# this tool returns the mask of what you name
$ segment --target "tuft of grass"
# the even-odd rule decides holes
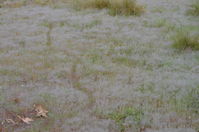
[[[26,44],[24,40],[23,40],[19,42],[19,46],[23,48],[24,48]]]
[[[118,64],[124,65],[130,67],[136,66],[137,62],[137,61],[132,59],[128,57],[119,56],[117,57],[112,58],[112,62]]]
[[[83,8],[94,8],[99,9],[108,8],[110,5],[110,1],[108,0],[88,0],[84,1],[78,0],[76,2],[77,6],[81,6]]]
[[[4,1],[1,2],[0,0],[0,7],[4,7],[15,8],[19,8],[25,5],[26,5],[26,1],[24,0],[12,1],[8,1],[4,0],[7,2],[2,2]]]
[[[31,2],[37,5],[43,6],[48,5],[54,5],[55,3],[55,1],[53,0],[34,0]]]
[[[125,121],[128,117],[132,117],[134,124],[131,125],[135,125],[135,123],[138,127],[140,123],[144,114],[143,115],[143,111],[140,109],[129,106],[124,106],[126,107],[121,107],[118,109],[108,114],[108,118],[115,121],[116,123],[119,127],[121,132],[125,131]]]
[[[49,29],[48,30],[46,34],[47,39],[46,44],[47,46],[51,46],[52,44],[51,34],[53,27],[53,23],[51,22],[45,21],[40,25],[45,27]]]
[[[183,99],[186,101],[183,101],[187,103],[186,104],[187,109],[194,113],[199,114],[199,86],[193,89],[189,92],[188,93],[186,97]]]
[[[181,31],[177,33],[174,38],[173,47],[180,50],[190,49],[195,50],[199,50],[199,36],[195,35],[191,35],[189,32],[183,31]]]
[[[156,28],[164,27],[162,26],[166,25],[167,21],[166,19],[157,19],[154,23],[153,27],[158,27]]]
[[[192,9],[189,10],[188,13],[189,14],[197,16],[199,16],[199,0],[197,0],[191,5]]]
[[[142,6],[137,4],[136,0],[88,0],[84,1],[76,0],[75,2],[75,6],[81,9],[91,8],[100,9],[109,9],[109,14],[114,16],[117,15],[122,15],[126,16],[133,15],[137,16],[141,15],[144,11],[144,7]]]
[[[135,0],[112,0],[109,8],[109,14],[112,15],[123,15],[127,16],[131,15],[140,16],[144,11],[144,7],[140,5],[137,4]]]

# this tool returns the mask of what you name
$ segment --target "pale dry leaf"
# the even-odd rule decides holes
[[[22,117],[18,115],[16,116],[25,123],[28,124],[30,124],[30,122],[34,121],[34,120],[28,117]]]
[[[36,116],[39,117],[47,117],[47,115],[48,111],[41,105],[33,105],[35,106]]]
[[[10,119],[6,119],[5,121],[10,124],[16,124],[16,122],[14,120]]]

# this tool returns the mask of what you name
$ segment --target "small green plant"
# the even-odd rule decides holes
[[[165,26],[167,22],[166,19],[157,19],[154,23],[154,25],[152,26],[159,28],[164,26],[164,24]]]
[[[140,5],[137,4],[135,0],[89,0],[85,1],[77,0],[75,1],[75,5],[76,7],[85,9],[88,8],[105,9],[109,9],[109,14],[112,15],[126,15],[124,16],[134,15],[138,16],[142,14],[144,11],[144,7]]]
[[[189,32],[185,31],[179,31],[174,37],[173,47],[177,49],[184,50],[186,49],[199,50],[199,36],[195,35],[191,35]]]
[[[24,48],[26,44],[25,41],[23,41],[23,40],[19,42],[19,45]]]
[[[156,20],[149,23],[150,22],[144,21],[144,26],[154,28],[160,28],[166,26],[167,26],[168,22],[166,19],[162,18],[158,19],[156,19]]]
[[[197,16],[199,16],[199,0],[197,0],[191,5],[192,9],[189,10],[188,13],[189,14]]]
[[[135,66],[137,65],[137,61],[132,59],[128,57],[119,56],[117,57],[112,58],[112,62],[115,63],[123,65],[130,67]]]
[[[125,119],[127,119],[127,117],[132,117],[133,119],[133,123],[134,121],[136,125],[139,127],[141,121],[143,116],[143,111],[140,109],[129,106],[124,106],[126,107],[121,107],[115,111],[112,111],[114,112],[108,114],[108,118],[109,118],[115,121],[116,123],[119,127],[121,132],[125,131],[125,127],[124,122],[125,124]]]
[[[199,86],[193,89],[189,92],[188,93],[186,97],[184,99],[186,103],[187,109],[192,112],[198,114],[199,114]]]
[[[53,45],[52,44],[51,33],[53,28],[53,24],[52,23],[48,23],[47,28],[48,26],[48,32],[46,33],[47,39],[46,45],[49,46]]]

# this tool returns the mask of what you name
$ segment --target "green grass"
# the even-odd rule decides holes
[[[19,42],[19,46],[23,48],[25,47],[26,43],[26,42],[22,40],[22,41]]]
[[[153,27],[155,27],[159,28],[165,26],[167,22],[167,20],[162,18],[163,19],[158,19],[154,22]]]
[[[132,67],[137,65],[137,61],[132,59],[128,57],[122,57],[118,56],[120,57],[114,57],[112,60],[113,63],[119,64],[127,66]]]
[[[167,20],[163,18],[158,18],[160,19],[157,19],[149,23],[150,22],[144,21],[144,26],[147,27],[156,28],[160,28],[165,26],[169,23],[168,22]]]
[[[109,9],[109,14],[114,16],[117,15],[122,15],[126,16],[133,15],[137,16],[141,15],[144,11],[144,7],[140,5],[139,6],[135,0],[85,0],[87,1],[76,0],[75,2],[75,6],[79,9],[93,8],[98,9]]]
[[[127,119],[127,117],[132,117],[133,121],[134,123],[136,123],[131,125],[135,125],[139,127],[141,121],[143,116],[143,111],[140,109],[135,108],[130,106],[124,106],[126,107],[122,107],[108,114],[108,118],[115,121],[116,123],[119,127],[121,132],[125,131],[125,127],[124,122],[125,124],[125,119]]]
[[[181,91],[180,89],[172,91],[169,96],[168,100],[167,101],[163,101],[165,102],[172,107],[170,107],[170,110],[173,111],[177,112],[179,116],[189,116],[193,118],[191,119],[197,119],[199,115],[199,84],[198,86],[191,88],[192,87],[187,87],[187,90],[185,94],[182,94],[184,95],[180,97],[178,96]],[[195,127],[194,125],[193,128]]]
[[[199,86],[193,89],[189,92],[188,93],[186,97],[184,99],[185,101],[183,102],[186,102],[186,106],[188,110],[194,113],[199,114]]]
[[[191,35],[189,32],[185,31],[180,31],[174,36],[173,43],[173,47],[180,50],[184,50],[188,49],[195,50],[199,50],[199,36],[195,35]]]
[[[189,14],[196,16],[199,16],[199,0],[197,0],[191,5],[192,9],[189,10],[188,13]]]
[[[157,6],[159,7],[154,7],[152,10],[153,13],[164,13],[162,12],[166,11],[165,7],[161,6]]]
[[[169,96],[169,100],[168,104],[172,106],[173,109],[170,109],[177,112],[179,116],[186,117],[186,118],[188,117],[192,119],[193,120],[197,120],[199,117],[199,85],[193,88],[187,87],[187,89],[188,89],[186,94],[180,98],[176,98],[177,94],[179,94],[180,90],[174,91],[170,97]],[[197,122],[192,122],[192,128],[194,128],[197,132],[199,129],[199,123]]]

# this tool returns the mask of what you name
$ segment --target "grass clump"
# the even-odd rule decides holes
[[[112,62],[118,64],[130,67],[136,66],[137,62],[137,61],[132,59],[128,57],[125,57],[120,56],[112,58]]]
[[[99,9],[108,8],[110,5],[110,1],[108,0],[88,0],[84,1],[78,0],[76,2],[77,6],[84,8],[94,8]]]
[[[144,7],[136,3],[136,0],[89,0],[83,1],[77,0],[75,1],[76,7],[80,8],[79,7],[84,9],[88,8],[103,9],[109,9],[109,14],[112,15],[123,15],[127,16],[132,15],[138,16],[142,14],[144,11]]]
[[[135,108],[130,106],[124,106],[126,107],[121,107],[118,109],[108,114],[108,118],[115,121],[117,125],[118,125],[121,132],[125,131],[125,127],[132,127],[130,126],[126,126],[125,124],[125,120],[130,117],[133,117],[131,118],[133,123],[133,124],[130,125],[138,126],[138,129],[143,116],[143,111],[140,109]]]
[[[184,99],[186,103],[186,105],[188,109],[189,110],[194,113],[199,114],[199,86],[193,89],[189,92],[188,93],[186,97]]]
[[[40,5],[46,5],[53,2],[51,1],[53,0],[34,0],[34,3]]]
[[[173,47],[180,50],[184,50],[188,49],[195,50],[199,50],[199,36],[195,35],[191,35],[189,32],[183,31],[179,31],[181,32],[178,32],[174,38],[174,40]]]
[[[135,0],[112,0],[111,3],[110,7],[109,8],[109,14],[114,15],[127,15],[125,16],[133,15],[137,16],[141,15],[144,11],[144,7],[137,4]]]
[[[191,9],[187,12],[192,15],[199,16],[199,0],[197,0],[191,5],[192,9]]]

